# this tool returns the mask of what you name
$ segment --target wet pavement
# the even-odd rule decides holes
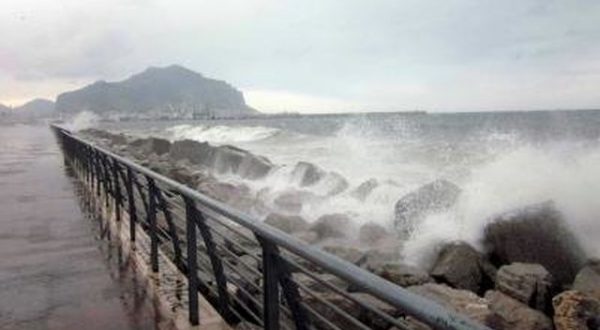
[[[155,308],[133,271],[117,256],[116,247],[99,238],[97,223],[83,212],[76,194],[78,187],[68,175],[59,149],[49,128],[45,126],[9,126],[0,124],[0,329],[150,329],[163,328]]]

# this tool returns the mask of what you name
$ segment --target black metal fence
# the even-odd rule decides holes
[[[66,160],[80,179],[84,181],[115,210],[117,221],[121,221],[121,213],[127,214],[130,222],[130,239],[136,244],[136,224],[146,231],[151,240],[150,258],[152,271],[159,272],[158,252],[160,248],[189,279],[189,321],[193,326],[199,322],[197,293],[201,292],[230,324],[245,321],[267,329],[414,329],[415,324],[407,321],[407,315],[437,329],[487,329],[482,326],[435,303],[391,283],[352,264],[304,243],[285,233],[251,218],[194,190],[80,138],[68,131],[57,126],[52,126]],[[347,290],[348,285],[360,289],[361,294],[352,293]]]

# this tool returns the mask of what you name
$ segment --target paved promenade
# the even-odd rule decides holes
[[[97,225],[91,220],[84,217],[80,209],[74,187],[66,173],[60,151],[49,128],[44,126],[9,126],[0,124],[0,329],[152,329],[161,328],[161,322],[152,304],[147,298],[142,285],[138,285],[135,276],[121,264],[114,249],[98,239]]]

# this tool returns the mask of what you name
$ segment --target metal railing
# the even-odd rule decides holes
[[[488,329],[436,303],[402,288],[348,262],[302,242],[286,233],[251,218],[222,203],[81,138],[58,126],[52,126],[66,160],[81,180],[85,181],[97,195],[104,195],[106,203],[112,203],[119,222],[122,212],[128,215],[131,241],[136,242],[136,224],[146,231],[151,240],[150,259],[152,272],[160,272],[158,259],[159,247],[188,278],[189,321],[193,326],[199,323],[197,292],[202,293],[228,322],[248,321],[266,329],[388,329],[394,327],[406,330],[412,326],[404,317],[409,316],[437,329]],[[347,291],[349,285],[360,290],[360,294]]]

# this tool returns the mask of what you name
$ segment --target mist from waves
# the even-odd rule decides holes
[[[600,206],[595,197],[600,188],[600,141],[597,137],[550,134],[542,127],[512,127],[466,124],[469,129],[463,133],[459,127],[428,126],[417,120],[396,119],[383,124],[376,120],[360,118],[345,121],[335,129],[321,134],[312,134],[273,125],[244,125],[240,122],[228,125],[192,124],[170,126],[162,131],[172,140],[191,139],[218,144],[231,144],[267,157],[279,166],[264,179],[253,181],[230,175],[221,175],[220,179],[232,182],[243,182],[269,200],[286,191],[302,188],[292,174],[294,166],[299,160],[313,163],[325,170],[338,172],[351,186],[339,195],[327,196],[330,182],[326,178],[306,189],[321,197],[305,205],[299,213],[310,222],[322,215],[337,212],[348,214],[358,224],[374,222],[392,229],[394,216],[394,205],[402,196],[435,179],[445,178],[459,185],[464,190],[453,210],[426,218],[406,242],[402,252],[407,262],[428,265],[441,244],[453,240],[465,240],[479,249],[484,227],[495,215],[531,204],[552,200],[565,217],[589,254],[600,255],[600,245],[596,239],[600,233],[600,226],[597,222]],[[363,200],[358,200],[351,192],[368,179],[376,179],[380,184]]]

